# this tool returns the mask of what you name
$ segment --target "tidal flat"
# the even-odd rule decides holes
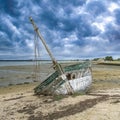
[[[48,75],[54,71],[51,64],[46,64],[40,65],[40,81],[35,81],[35,78],[34,73],[35,67],[31,65],[17,66],[1,66],[0,69],[0,81],[6,81],[13,80],[13,79],[17,81],[14,86],[14,84],[9,84],[6,86],[1,86],[0,89],[0,109],[1,113],[0,116],[0,120],[14,120],[12,119],[19,120],[54,120],[52,119],[61,120],[81,120],[85,119],[90,120],[104,120],[102,119],[109,120],[118,120],[120,117],[120,66],[114,65],[106,65],[93,63],[92,67],[92,71],[93,79],[92,85],[88,92],[85,94],[72,95],[62,96],[46,96],[42,95],[36,96],[33,89],[39,84],[41,80],[45,79]],[[22,85],[21,83],[20,85],[18,81],[24,80],[26,80],[27,78],[27,82],[23,81]],[[65,63],[61,66],[65,66],[72,63]],[[8,71],[13,71],[11,72]]]

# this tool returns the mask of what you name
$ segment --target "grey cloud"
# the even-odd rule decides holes
[[[0,4],[0,8],[1,10],[0,14],[1,18],[0,29],[0,52],[7,55],[7,49],[3,49],[2,46],[9,49],[8,53],[13,57],[12,54],[16,54],[16,58],[20,59],[21,54],[31,57],[29,56],[30,54],[32,58],[33,51],[34,31],[30,22],[29,21],[28,17],[31,16],[33,17],[46,41],[54,55],[58,58],[64,59],[85,57],[105,56],[103,55],[112,54],[118,56],[120,49],[120,37],[119,32],[120,31],[119,24],[120,24],[119,15],[120,11],[119,8],[112,9],[110,5],[114,3],[120,6],[119,0],[108,0],[104,1],[98,0],[77,0],[73,1],[73,0],[68,1],[58,0],[59,1],[54,0],[48,1],[50,0],[43,0],[39,1],[39,0],[34,1],[34,0],[29,1],[21,0],[19,1],[11,0],[11,2],[8,0],[4,1],[2,0],[3,4]],[[44,47],[40,46],[43,50],[42,51],[42,57],[48,58],[46,56]],[[21,58],[25,58],[25,56],[21,56]],[[5,58],[5,55],[1,56]],[[61,52],[62,49],[63,55]],[[109,48],[108,50],[108,46],[110,46]]]

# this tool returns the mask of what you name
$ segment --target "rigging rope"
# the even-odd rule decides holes
[[[40,76],[39,71],[40,73],[40,64],[39,62],[40,58],[39,60],[40,56],[40,52],[38,51],[40,51],[39,47],[38,43],[39,45],[38,39],[38,37],[35,31],[34,42],[34,53],[35,57],[34,61],[35,65],[34,71],[35,73],[35,77],[36,81],[39,81],[40,80]]]

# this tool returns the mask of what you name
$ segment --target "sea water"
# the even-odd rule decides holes
[[[33,61],[0,61],[0,66],[13,66],[26,65],[34,65],[36,63]],[[39,61],[40,64],[51,63],[51,61],[46,61],[42,60],[44,61]]]
[[[21,84],[26,83],[26,84],[36,81],[36,79],[32,77],[35,75],[34,66],[35,65],[34,61],[0,61],[0,87],[2,87],[12,85]],[[25,69],[23,68],[21,69],[23,70],[19,69],[19,66],[23,66],[23,67],[26,66],[27,65],[31,65],[29,66],[33,65],[33,67]],[[51,63],[51,61],[39,61],[40,65],[41,64]],[[43,76],[46,76],[47,73],[40,73],[41,77],[41,79],[44,79]],[[14,69],[14,66],[18,66],[17,68],[18,69]],[[13,66],[13,68],[11,67],[8,66]]]

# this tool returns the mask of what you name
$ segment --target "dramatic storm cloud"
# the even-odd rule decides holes
[[[34,55],[34,30],[29,20],[29,16],[32,16],[34,20],[38,26],[48,45],[50,49],[56,58],[57,59],[72,59],[87,58],[102,57],[110,55],[116,58],[120,57],[120,1],[118,0],[60,0],[0,0],[0,59],[32,59]],[[40,53],[41,59],[50,59],[45,49],[41,42],[39,46],[40,48]]]

